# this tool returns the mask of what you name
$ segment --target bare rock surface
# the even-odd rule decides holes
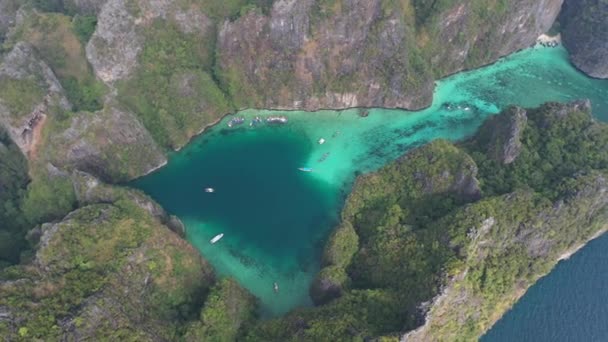
[[[581,70],[590,76],[598,78],[608,78],[608,19],[608,1],[604,0],[566,0],[563,12],[561,16],[561,20],[563,27],[563,31],[562,35],[564,44],[570,53],[572,63]]]
[[[42,126],[47,116],[52,114],[52,108],[58,108],[62,110],[70,110],[71,105],[64,95],[63,89],[53,72],[46,63],[39,59],[33,47],[27,43],[22,42],[16,44],[11,52],[6,55],[0,67],[0,95],[0,124],[7,128],[12,140],[17,144],[25,155],[29,154],[36,148]]]

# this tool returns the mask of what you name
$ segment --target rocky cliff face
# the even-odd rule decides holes
[[[17,44],[11,52],[5,57],[3,62],[0,66],[0,124],[6,127],[11,137],[20,148],[25,155],[29,155],[37,146],[40,141],[41,131],[48,116],[53,114],[55,110],[69,110],[71,105],[65,96],[63,89],[53,72],[45,62],[40,59],[32,46],[23,42]]]
[[[447,2],[451,5],[431,5],[422,1],[414,1],[421,4],[419,10],[426,10],[426,16],[421,17],[422,25],[419,36],[422,41],[422,48],[432,53],[426,56],[430,58],[435,77],[440,77],[466,69],[474,68],[491,63],[497,59],[518,50],[528,47],[533,44],[539,35],[549,30],[559,13],[563,0],[518,0],[509,2],[465,1],[457,1]]]
[[[50,162],[58,167],[70,169],[79,169],[90,172],[108,181],[117,182],[130,180],[162,165],[166,162],[163,152],[154,141],[148,132],[133,114],[119,107],[115,102],[109,101],[103,110],[92,113],[88,112],[70,113],[72,106],[66,97],[64,89],[52,70],[39,56],[34,47],[27,43],[19,42],[6,56],[0,68],[0,124],[6,127],[11,137],[31,161]]]
[[[171,0],[140,1],[108,0],[101,8],[98,18],[98,23],[95,32],[87,46],[87,56],[97,76],[109,85],[131,76],[138,65],[138,57],[146,41],[145,30],[151,26],[156,20],[163,20],[165,25],[172,21],[184,33],[195,33],[203,38],[207,33],[211,24],[209,19],[199,10],[195,7],[186,8]]]
[[[582,71],[593,77],[600,78],[608,78],[608,19],[608,1],[604,0],[566,0],[563,12],[560,19],[563,27],[562,33],[564,45],[570,53],[572,62]]]
[[[70,11],[81,14],[90,15],[94,15],[98,14],[103,6],[108,0],[63,0],[63,4],[64,8]]]
[[[599,172],[576,177],[577,187],[553,204],[547,203],[528,213],[529,217],[521,222],[514,221],[503,215],[492,215],[480,216],[477,224],[471,232],[472,241],[467,250],[467,268],[452,278],[439,296],[435,296],[424,326],[403,336],[402,341],[424,341],[457,340],[464,336],[477,337],[488,329],[502,316],[503,312],[513,305],[538,278],[545,274],[556,264],[559,259],[573,252],[589,240],[598,236],[606,231],[605,223],[608,218],[608,177],[606,173]],[[527,268],[521,270],[521,274],[513,277],[497,297],[484,295],[485,287],[497,286],[494,283],[505,279],[500,266],[489,266],[496,260],[506,259],[516,251],[521,251],[528,261]],[[533,200],[534,195],[529,193],[514,193],[495,200],[503,212],[521,213],[521,204]],[[468,209],[472,212],[478,211],[480,206],[489,204],[482,202]],[[555,238],[554,231],[569,231],[567,235]],[[490,277],[484,281],[476,278],[482,271]],[[472,321],[480,326],[475,328],[470,327]]]
[[[492,62],[500,57],[533,44],[538,35],[549,29],[559,12],[562,0],[548,0],[538,1],[524,0],[496,5],[478,1],[452,2],[432,5],[404,2],[386,5],[381,1],[338,0],[325,2],[283,0],[275,2],[268,16],[254,9],[234,22],[225,22],[220,29],[218,41],[218,55],[223,81],[239,107],[290,108],[313,109],[364,106],[397,107],[417,109],[430,104],[434,79],[468,68],[473,68]]]
[[[84,207],[70,214],[59,223],[43,225],[39,248],[31,265],[13,269],[11,281],[0,280],[0,305],[7,313],[0,321],[0,334],[10,339],[64,339],[71,340],[104,339],[120,340],[129,339],[156,341],[173,339],[180,319],[196,312],[213,281],[213,274],[210,267],[194,248],[164,227],[133,202],[125,199],[114,204],[96,204]],[[35,312],[30,309],[33,304],[37,307]]]
[[[25,7],[6,47],[15,47],[4,58],[2,78],[10,77],[6,70],[39,64],[39,70],[28,69],[8,84],[7,91],[0,93],[0,119],[27,155],[43,136],[53,136],[48,142],[56,166],[80,168],[106,180],[119,181],[139,176],[164,163],[158,144],[163,148],[179,149],[206,127],[236,108],[249,107],[300,109],[339,108],[362,106],[420,108],[430,104],[434,79],[460,70],[479,66],[534,42],[534,38],[550,26],[561,4],[561,0],[503,2],[487,4],[479,0],[427,4],[422,1],[387,3],[380,1],[339,0],[319,2],[287,0],[219,5],[215,2],[157,0],[153,1],[109,0],[105,1],[63,0],[52,5],[67,12],[97,16],[97,26],[91,27],[64,16],[39,13]],[[52,125],[54,135],[42,133],[53,108],[61,108],[61,112],[87,110],[95,113],[70,115],[69,125]],[[15,22],[16,1],[0,1],[0,32]],[[133,165],[125,167],[124,158],[134,155],[129,147],[122,151],[118,146],[141,146],[144,151]],[[28,89],[29,96],[21,99],[10,96]],[[58,25],[51,35],[44,29],[50,25]],[[81,139],[85,134],[96,135],[96,140]],[[109,136],[97,136],[103,126]],[[25,48],[21,41],[28,41],[33,47]],[[86,45],[86,50],[79,47],[79,39]],[[67,151],[53,149],[54,143]],[[108,86],[105,90],[95,78]]]
[[[14,0],[0,0],[0,43],[3,41],[6,34],[11,26],[14,25],[16,12],[18,9],[18,4],[16,4]]]
[[[69,121],[69,127],[64,130],[56,130],[55,135],[47,137],[45,151],[47,156],[52,163],[70,169],[75,169],[89,172],[109,182],[122,182],[130,180],[165,164],[166,160],[162,150],[157,146],[148,132],[132,114],[111,104],[107,104],[103,110],[93,113],[84,112],[74,115]]]
[[[504,164],[510,164],[518,157],[522,149],[522,135],[527,123],[527,118],[525,109],[517,107],[513,107],[508,109],[503,115],[492,117],[485,122],[481,131],[489,135],[481,137],[482,142],[488,149],[487,153],[495,160]]]

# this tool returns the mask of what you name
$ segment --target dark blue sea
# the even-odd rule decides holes
[[[590,243],[567,260],[561,261],[551,273],[537,282],[522,298],[480,341],[484,342],[545,341],[557,342],[565,341],[608,341],[608,233]]]

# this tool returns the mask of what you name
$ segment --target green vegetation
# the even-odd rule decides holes
[[[320,280],[341,286],[340,291],[321,293],[319,303],[328,303],[313,309],[298,310],[280,319],[260,323],[248,336],[249,340],[296,341],[321,340],[361,340],[378,336],[394,336],[417,327],[424,322],[418,305],[433,299],[450,280],[454,289],[441,306],[432,309],[423,340],[474,340],[507,310],[524,290],[553,267],[560,253],[583,242],[601,229],[608,216],[601,193],[608,173],[608,126],[595,122],[588,113],[578,107],[555,104],[548,104],[530,111],[519,137],[522,142],[521,152],[512,164],[503,165],[493,157],[494,147],[490,138],[498,129],[509,130],[508,126],[495,124],[508,112],[488,121],[473,139],[458,146],[445,141],[436,141],[413,151],[377,172],[358,179],[342,213],[343,223],[327,244],[324,259],[326,265],[313,285],[313,298]]]
[[[1,104],[7,107],[13,117],[19,117],[32,112],[34,108],[43,99],[43,91],[37,82],[32,79],[24,79],[20,80],[6,77],[0,77],[0,104]]]
[[[37,254],[37,264],[26,267],[19,266],[8,268],[0,275],[2,279],[23,279],[17,283],[0,283],[0,305],[10,308],[12,321],[0,321],[0,335],[17,341],[41,338],[48,339],[73,338],[77,336],[105,340],[147,340],[154,336],[160,336],[164,339],[176,339],[181,322],[193,318],[213,279],[210,267],[201,260],[197,252],[130,200],[123,199],[111,204],[102,204],[85,207],[71,214],[61,223],[43,228],[47,237]],[[30,309],[33,304],[37,310]]]
[[[322,304],[340,296],[345,289],[350,285],[348,277],[346,273],[346,268],[351,262],[353,257],[359,248],[359,239],[357,233],[349,222],[345,221],[338,227],[334,231],[326,244],[323,256],[322,266],[324,267],[319,273],[313,283],[310,290],[310,294],[313,300],[317,304]]]
[[[199,37],[182,33],[172,24],[158,20],[147,32],[149,39],[140,56],[141,66],[135,77],[120,86],[120,99],[137,113],[143,123],[158,143],[162,146],[173,148],[181,147],[204,126],[212,123],[231,110],[229,103],[210,75],[206,70],[210,70],[212,63],[211,51],[205,48],[211,37]]]
[[[252,8],[259,8],[265,13],[267,13],[271,7],[274,0],[213,0],[209,1],[205,0],[194,0],[194,2],[198,3],[206,14],[213,18],[221,21],[227,18],[234,20]]]
[[[96,80],[85,56],[84,45],[92,33],[96,22],[95,17],[83,16],[76,16],[73,21],[70,17],[60,14],[52,13],[31,13],[19,28],[17,35],[11,38],[13,43],[24,40],[32,44],[38,51],[41,58],[51,67],[65,91],[68,100],[72,103],[74,111],[95,111],[101,109],[103,104],[103,96],[106,91],[105,86],[100,82]],[[26,92],[19,92],[19,94],[29,94]]]
[[[29,178],[27,174],[28,167],[27,162],[18,147],[10,139],[6,133],[0,129],[0,204],[0,246],[0,269],[7,264],[18,263],[21,251],[26,247],[25,234],[25,230],[27,226],[22,215],[21,206]]]
[[[27,221],[33,224],[52,221],[61,218],[76,207],[76,200],[72,184],[69,178],[61,176],[51,176],[47,174],[43,174],[35,176],[32,182],[28,185],[27,192],[23,202],[23,213]]]
[[[594,169],[608,169],[608,151],[601,147],[608,146],[608,127],[596,123],[594,119],[584,112],[575,112],[568,115],[568,120],[564,120],[561,116],[561,105],[555,104],[549,104],[537,110],[528,112],[528,124],[522,137],[523,147],[521,153],[514,163],[503,165],[493,159],[486,157],[484,152],[487,148],[488,135],[492,134],[490,127],[494,125],[493,118],[489,120],[482,129],[477,140],[470,142],[467,146],[480,169],[483,190],[487,195],[508,193],[520,188],[527,186],[551,199],[558,197],[559,192],[556,187],[564,177],[570,176],[577,172],[584,172]]]
[[[95,30],[97,23],[97,17],[89,15],[76,15],[73,19],[73,23],[74,31],[79,38],[82,43],[85,44],[89,41]]]
[[[200,321],[193,323],[189,326],[185,335],[185,341],[232,341],[239,340],[250,327],[254,321],[256,300],[252,295],[242,288],[233,279],[223,279],[214,286],[209,295],[201,312]]]

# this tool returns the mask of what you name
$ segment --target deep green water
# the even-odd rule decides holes
[[[591,98],[595,114],[602,120],[608,119],[608,82],[586,78],[569,64],[565,50],[561,48],[535,48],[514,54],[492,65],[476,70],[455,75],[438,82],[432,106],[424,111],[410,112],[401,110],[371,109],[368,118],[359,117],[359,110],[307,112],[277,112],[289,116],[289,124],[281,126],[227,128],[229,117],[171,157],[168,166],[133,183],[157,200],[163,207],[183,220],[187,228],[187,237],[215,267],[219,274],[234,277],[245,287],[261,299],[263,314],[279,315],[297,306],[309,305],[308,287],[318,268],[319,257],[324,241],[338,220],[340,209],[357,173],[372,171],[395,159],[408,150],[437,138],[459,140],[471,135],[488,116],[511,104],[532,107],[548,101],[569,101],[580,98]],[[248,119],[278,113],[270,111],[248,110],[237,114]],[[208,241],[218,233],[226,234],[221,241],[213,245]],[[298,171],[297,167],[312,167],[315,172],[307,173]],[[215,187],[216,193],[204,193],[206,187]],[[273,291],[274,281],[280,285],[279,294]],[[325,144],[316,143],[321,137],[327,140]],[[319,160],[329,152],[324,162]]]

